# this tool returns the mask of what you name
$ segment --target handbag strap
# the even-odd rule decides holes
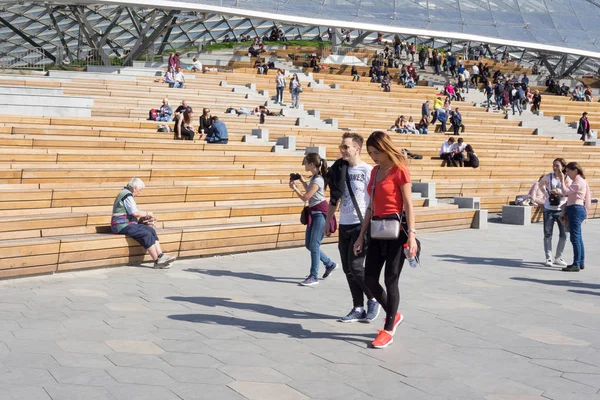
[[[549,174],[549,184],[546,188],[547,192],[550,194],[551,194],[550,190],[551,191],[554,178],[554,174],[553,172]]]
[[[377,174],[379,170],[379,165],[376,166],[375,175],[373,182],[370,199],[370,201],[374,202],[374,198],[375,188],[377,180]]]
[[[364,220],[363,216],[357,201],[351,185],[349,177],[348,168],[346,168],[346,185],[348,189],[353,205],[356,211],[358,217],[361,224],[363,224]]]
[[[376,165],[375,176],[373,182],[371,193],[370,201],[374,201],[375,188],[377,180],[377,175],[379,168],[379,164],[377,167]],[[405,231],[403,227],[403,219],[405,215],[404,211],[404,207],[399,213],[397,213],[400,223],[401,231]],[[373,212],[371,215],[373,216]],[[405,234],[407,234],[408,235],[406,231]]]

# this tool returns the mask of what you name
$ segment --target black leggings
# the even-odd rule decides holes
[[[400,297],[399,288],[399,279],[405,257],[403,250],[403,246],[407,240],[406,235],[400,234],[399,238],[395,240],[383,240],[371,239],[367,252],[365,270],[365,282],[374,296],[386,312],[386,317],[384,327],[385,330],[392,331],[396,314],[398,310]],[[385,291],[378,281],[385,262],[385,266],[384,279],[386,288]]]
[[[364,265],[365,253],[364,251],[357,256],[354,255],[353,246],[359,236],[361,228],[361,224],[353,225],[339,225],[339,238],[338,247],[340,254],[343,270],[346,276],[353,301],[353,307],[364,307],[364,295],[369,300],[374,298],[365,282],[365,269]],[[367,242],[362,244],[366,246]]]

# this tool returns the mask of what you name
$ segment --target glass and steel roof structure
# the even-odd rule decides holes
[[[400,28],[413,28],[432,31],[470,34],[480,36],[564,47],[595,52],[600,52],[600,4],[592,0],[366,0],[272,0],[264,1],[242,0],[187,0],[182,3],[218,6],[251,11],[260,11],[273,14],[361,23]]]
[[[353,29],[353,38],[371,32],[382,32],[386,35],[398,34],[403,38],[415,40],[419,43],[435,43],[436,47],[445,46],[450,49],[469,43],[490,45],[494,50],[507,52],[525,62],[539,62],[556,72],[596,71],[600,57],[600,2],[596,0],[168,0],[53,0],[41,2],[0,0],[0,56],[8,54],[11,46],[38,46],[51,53],[53,48],[61,46],[67,50],[82,46],[101,47],[116,54],[137,45],[158,47],[159,53],[170,47],[220,40],[226,33],[233,37],[242,33],[260,35],[272,27],[274,21],[281,25],[289,37],[313,38],[322,35],[328,27]]]

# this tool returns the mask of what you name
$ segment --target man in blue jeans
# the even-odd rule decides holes
[[[212,123],[207,135],[206,139],[207,143],[213,143],[228,144],[228,133],[226,125],[221,121],[219,120],[217,116],[212,116],[211,119]]]
[[[340,149],[342,157],[333,164],[329,173],[330,199],[324,231],[325,236],[330,236],[329,223],[341,199],[340,209],[339,240],[338,247],[343,268],[353,300],[353,307],[347,315],[340,318],[340,322],[347,323],[359,321],[369,322],[377,318],[380,310],[380,306],[367,286],[364,281],[364,263],[366,251],[363,251],[356,256],[353,251],[353,246],[360,233],[363,218],[370,199],[366,188],[370,178],[372,167],[361,160],[360,153],[364,139],[356,133],[344,133]],[[363,308],[365,296],[367,300],[367,309]],[[324,278],[329,275],[333,271],[326,271]],[[352,191],[352,196],[348,188]]]
[[[546,196],[543,206],[544,249],[547,266],[557,265],[563,267],[568,266],[563,257],[563,253],[565,248],[567,237],[564,225],[559,218],[562,214],[562,209],[565,205],[568,197],[556,194],[550,196],[551,192],[562,188],[563,170],[567,164],[563,158],[556,158],[553,162],[553,172],[544,176],[539,183],[540,189],[544,191]],[[558,227],[559,233],[559,238],[554,259],[553,260],[552,248],[553,230],[555,223]],[[567,176],[565,184],[571,184],[570,180]]]

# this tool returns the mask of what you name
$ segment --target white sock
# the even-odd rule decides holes
[[[361,312],[363,312],[364,311],[364,307],[354,307],[354,311]]]

